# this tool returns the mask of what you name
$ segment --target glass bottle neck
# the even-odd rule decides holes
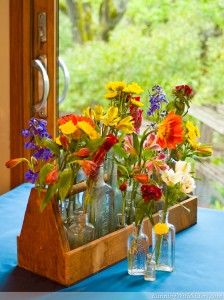
[[[137,236],[142,233],[143,229],[143,224],[137,224],[137,226],[134,222],[133,225],[133,234]]]
[[[74,219],[75,223],[83,224],[83,225],[88,223],[88,214],[87,214],[82,211],[78,211],[80,212],[76,212],[74,215]]]
[[[105,183],[104,178],[104,169],[102,164],[99,168],[98,173],[96,177],[95,185],[96,187],[101,186]]]
[[[165,212],[162,210],[160,210],[159,213],[159,223],[168,223],[169,212],[167,212],[169,211]]]

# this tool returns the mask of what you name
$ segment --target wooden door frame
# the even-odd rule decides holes
[[[55,137],[57,111],[56,98],[56,59],[57,55],[56,51],[56,30],[57,0],[45,1],[47,0],[10,0],[10,158],[23,157],[28,157],[29,154],[24,149],[24,139],[21,135],[21,130],[27,127],[27,123],[30,118],[35,115],[33,111],[33,87],[32,60],[42,54],[41,50],[44,50],[49,58],[48,65],[48,71],[50,83],[50,90],[48,98],[48,128],[50,133]],[[47,33],[48,41],[47,46],[41,49],[37,47],[37,40],[34,36],[36,26],[35,22],[38,9],[44,9],[47,13],[49,18],[50,24],[47,28]],[[21,165],[11,170],[11,188],[16,186],[24,182],[25,165]]]

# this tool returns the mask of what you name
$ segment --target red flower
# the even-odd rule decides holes
[[[26,159],[22,158],[14,158],[16,159],[11,159],[5,163],[5,166],[8,168],[12,168],[16,166],[23,161],[26,161]]]
[[[75,126],[77,123],[77,116],[73,114],[67,114],[69,115],[62,116],[62,117],[58,119],[58,124],[61,125],[67,123],[68,121],[72,121]]]
[[[124,182],[120,184],[119,188],[121,192],[123,192],[127,190],[127,182]]]
[[[179,85],[175,87],[175,91],[177,92],[181,92],[184,96],[188,97],[193,96],[194,93],[192,87],[191,87],[188,85]]]
[[[149,183],[148,182],[148,176],[145,174],[138,174],[134,176],[134,179],[143,184]]]
[[[152,200],[156,200],[155,201],[160,199],[162,195],[162,192],[160,188],[155,185],[152,184],[152,185],[143,184],[141,187],[142,196],[145,203],[146,203]]]
[[[157,142],[161,147],[162,148],[175,149],[176,145],[182,143],[184,135],[184,132],[182,124],[182,120],[181,116],[177,115],[173,112],[169,112],[169,113],[164,120],[160,123],[158,127],[157,138]]]
[[[117,137],[112,134],[108,134],[110,135],[107,135],[103,143],[95,153],[93,157],[93,160],[96,165],[99,166],[103,163],[106,153],[113,147],[113,145],[117,143],[118,141]]]
[[[61,135],[59,139],[60,139],[61,145],[62,145],[64,149],[68,149],[69,143],[69,141],[67,137],[63,135]]]
[[[79,149],[79,151],[72,153],[76,156],[82,158],[87,158],[90,154],[90,150],[87,148],[83,148]]]
[[[62,117],[58,119],[58,124],[61,125],[67,123],[68,121],[72,121],[75,126],[78,122],[84,121],[88,123],[93,127],[95,127],[95,123],[94,122],[91,118],[82,116],[80,116],[72,114],[67,114],[69,115],[62,116]]]
[[[53,183],[57,182],[58,178],[58,174],[59,176],[57,168],[54,168],[53,170],[48,173],[45,180],[46,184],[50,185],[51,184],[55,184]]]
[[[78,162],[82,168],[84,172],[86,175],[87,176],[95,176],[97,171],[97,166],[93,161],[89,160],[79,160]]]
[[[101,146],[103,150],[104,149],[105,151],[109,151],[112,148],[114,144],[118,143],[118,138],[112,134],[110,134],[106,136],[105,140]]]
[[[138,133],[139,133],[142,122],[143,117],[142,119],[143,110],[138,108],[138,107],[132,104],[130,106],[130,113],[133,119],[134,123],[135,132]],[[140,101],[140,99],[140,97],[135,97],[135,101]],[[137,98],[139,98],[139,99],[136,99]]]

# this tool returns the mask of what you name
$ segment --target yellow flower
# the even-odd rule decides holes
[[[206,157],[211,156],[213,154],[213,150],[211,146],[203,144],[198,143],[196,146],[197,155],[199,156]]]
[[[168,225],[164,223],[157,223],[154,227],[154,232],[158,235],[160,235],[167,234],[169,230]]]
[[[56,143],[61,146],[62,144],[61,145],[60,137],[56,137],[55,140]]]
[[[110,90],[115,91],[119,91],[123,90],[126,86],[126,83],[122,81],[116,81],[114,82],[109,82],[106,86],[107,89]]]
[[[103,106],[99,105],[96,105],[94,108],[95,119],[96,121],[100,121],[102,118],[104,113],[104,109]]]
[[[68,135],[74,133],[77,129],[77,128],[73,123],[72,121],[70,121],[66,122],[66,123],[59,126],[59,128],[63,134]]]
[[[100,135],[89,123],[84,121],[81,121],[77,123],[77,126],[88,135],[90,139],[96,139],[100,137]]]
[[[131,99],[131,103],[136,106],[139,107],[141,107],[145,105],[141,102],[134,99]]]
[[[117,96],[117,92],[111,91],[110,91],[106,93],[105,96],[106,99],[112,99],[116,97]]]
[[[94,119],[95,118],[95,114],[94,110],[90,107],[87,107],[87,108],[83,110],[83,115],[86,117],[90,117],[88,118]]]
[[[119,122],[120,118],[118,116],[118,109],[117,107],[111,106],[108,110],[108,111],[105,116],[101,118],[103,124],[107,126],[114,126]]]
[[[130,84],[125,87],[123,91],[127,93],[134,94],[140,94],[144,91],[143,90],[137,83],[134,82]]]
[[[199,137],[200,139],[200,133],[198,127],[191,122],[192,121],[187,121],[186,124],[187,134],[186,132],[186,137],[188,141],[193,148],[196,148],[198,143],[197,140]]]
[[[125,117],[126,118],[120,120],[117,125],[116,128],[127,134],[130,134],[134,132],[134,129],[133,120],[131,116],[129,116]]]

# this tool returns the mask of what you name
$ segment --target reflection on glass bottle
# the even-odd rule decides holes
[[[95,230],[93,225],[88,222],[88,215],[84,213],[81,211],[76,211],[74,215],[74,221],[72,225],[67,229],[67,235],[69,240],[70,248],[73,249],[83,245],[93,240],[94,238],[94,234]]]
[[[154,254],[153,256],[156,263],[156,270],[163,271],[172,272],[174,268],[175,252],[175,227],[171,224],[168,223],[168,211],[165,216],[163,211],[159,211],[159,223],[154,226],[152,230],[152,246],[154,250]]]
[[[99,169],[97,176],[90,190],[88,190],[89,204],[89,217],[91,224],[93,224],[95,228],[95,238],[98,238],[107,234],[113,231],[114,227],[114,192],[110,185],[106,184],[104,180],[104,170],[102,165]],[[87,195],[85,193],[84,197]]]
[[[128,259],[128,274],[131,275],[144,275],[145,271],[146,260],[148,251],[148,238],[143,232],[143,226],[139,224],[137,227],[134,223],[133,226],[133,232],[129,235],[128,240],[128,251],[127,255]]]

